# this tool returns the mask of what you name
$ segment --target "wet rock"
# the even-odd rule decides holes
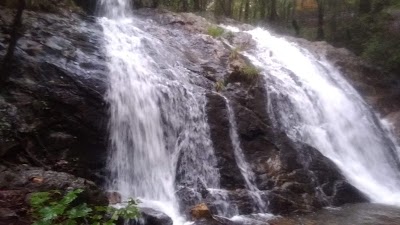
[[[140,208],[141,218],[140,217],[141,223],[141,224],[148,225],[172,225],[173,223],[172,219],[165,214],[159,211],[149,208]]]
[[[25,11],[24,16],[24,36],[19,40],[13,68],[5,73],[11,78],[7,83],[7,89],[0,94],[0,155],[12,163],[24,163],[70,173],[101,182],[106,155],[107,143],[107,123],[108,119],[106,103],[103,96],[107,88],[107,70],[102,66],[94,65],[105,65],[105,61],[101,47],[102,33],[100,26],[88,17],[72,14],[66,16]],[[1,19],[10,22],[13,14],[11,10],[0,8]],[[90,64],[94,66],[81,68],[79,64]],[[0,50],[0,59],[5,54],[5,50]]]
[[[243,178],[239,169],[236,163],[235,157],[232,144],[230,137],[229,128],[230,124],[229,123],[228,114],[225,101],[221,95],[215,94],[208,94],[207,111],[209,121],[211,136],[212,141],[213,139],[215,153],[217,157],[218,161],[218,166],[220,174],[220,178],[221,186],[226,189],[235,189],[239,188],[243,189],[245,186]]]
[[[349,202],[352,203],[359,203],[366,202],[367,198],[365,195],[360,192],[360,191],[350,184],[344,181],[343,181],[336,183],[334,187],[335,192],[333,196],[333,200],[332,204],[335,206],[339,206]]]
[[[190,215],[189,209],[194,206],[200,203],[203,198],[201,194],[192,188],[187,187],[183,187],[179,189],[176,194],[179,200],[180,210],[185,213],[185,214]]]
[[[210,211],[208,207],[205,203],[202,203],[197,205],[192,208],[191,208],[190,212],[192,220],[195,220],[208,219],[212,217]]]
[[[106,193],[108,200],[109,204],[113,204],[111,205],[115,204],[120,203],[122,202],[122,198],[120,193],[116,192],[108,192]]]

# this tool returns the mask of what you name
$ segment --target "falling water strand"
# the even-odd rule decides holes
[[[269,95],[267,104],[269,114],[274,121],[277,128],[284,128],[291,138],[305,142],[317,148],[320,152],[333,161],[352,184],[364,193],[374,202],[400,205],[400,189],[399,158],[395,141],[360,96],[342,76],[339,71],[324,59],[318,59],[307,51],[284,39],[271,35],[268,31],[258,28],[248,32],[257,43],[257,47],[246,54],[253,63],[264,70],[265,85]]]
[[[235,115],[233,110],[228,99],[223,96],[227,109],[230,126],[229,130],[234,152],[236,162],[238,166],[245,181],[247,189],[249,190],[249,193],[252,198],[254,203],[257,208],[255,211],[262,213],[265,212],[266,206],[260,195],[260,191],[257,187],[255,183],[255,176],[252,170],[246,160],[244,154],[242,150],[241,145],[237,131],[237,127],[236,122]]]
[[[98,22],[102,25],[105,38],[105,50],[108,58],[109,78],[110,85],[107,96],[110,107],[110,155],[108,166],[111,174],[108,188],[119,192],[123,199],[134,198],[140,198],[142,207],[150,207],[165,213],[172,218],[175,225],[184,223],[184,219],[180,215],[175,186],[190,186],[196,188],[196,183],[201,183],[208,187],[219,187],[219,175],[215,167],[216,162],[211,143],[205,108],[206,100],[204,91],[200,88],[193,85],[189,81],[191,73],[177,63],[179,59],[176,52],[148,33],[140,29],[135,25],[140,22],[133,17],[128,16],[129,5],[127,0],[117,1],[103,1],[101,6],[109,11],[104,18],[100,18]]]

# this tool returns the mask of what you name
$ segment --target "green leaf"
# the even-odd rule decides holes
[[[82,193],[84,191],[81,189],[75,189],[77,190],[70,191],[66,194],[60,202],[61,203],[59,204],[68,205],[75,200],[78,196],[78,194]]]
[[[41,208],[44,204],[50,200],[50,193],[48,192],[35,192],[37,193],[33,193],[30,198],[30,205],[34,208]]]
[[[68,220],[64,222],[63,225],[77,225],[77,222],[74,220]]]
[[[101,220],[103,217],[104,216],[97,214],[99,215],[96,215],[92,216],[92,219],[98,221],[96,220]]]
[[[103,225],[115,225],[115,220],[112,220],[112,219],[108,221],[103,223]]]
[[[92,209],[88,207],[86,203],[85,203],[83,204],[82,204],[69,210],[67,213],[69,219],[82,218],[86,217],[90,214],[89,213],[93,211]]]
[[[40,215],[42,215],[42,220],[45,221],[51,221],[57,218],[58,216],[57,212],[56,211],[53,207],[45,207],[39,210]]]
[[[50,221],[38,221],[32,224],[33,225],[52,225],[52,222]]]
[[[94,208],[96,212],[107,212],[108,211],[108,207],[106,206],[95,206]]]

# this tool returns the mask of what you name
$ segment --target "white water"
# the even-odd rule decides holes
[[[179,213],[179,208],[175,194],[177,171],[182,185],[194,185],[199,180],[209,187],[219,187],[219,175],[214,167],[216,162],[211,144],[205,110],[206,98],[202,90],[190,84],[190,75],[188,71],[177,63],[171,52],[160,40],[153,37],[136,26],[137,20],[129,15],[129,0],[107,1],[103,0],[102,7],[108,10],[107,17],[99,20],[103,28],[105,37],[105,49],[109,60],[108,67],[110,71],[110,86],[107,97],[110,107],[110,157],[108,165],[111,175],[109,189],[117,191],[122,195],[123,199],[132,198],[137,198],[141,200],[144,207],[149,207],[162,211],[172,218],[175,225],[184,223],[184,219]],[[176,166],[180,163],[179,170]]]
[[[267,31],[259,28],[248,32],[257,43],[257,48],[246,53],[252,62],[263,70],[265,80],[265,84],[269,94],[268,99],[268,112],[275,122],[276,127],[285,130],[291,138],[303,141],[315,147],[338,165],[342,172],[352,184],[364,193],[374,202],[400,205],[400,180],[398,155],[394,141],[356,91],[349,85],[336,68],[334,68],[326,59],[318,59],[306,50],[281,38],[272,35]]]
[[[223,96],[226,104],[230,126],[230,137],[232,142],[236,163],[238,166],[245,181],[248,190],[253,200],[255,208],[254,212],[261,212],[259,213],[265,212],[266,206],[260,195],[260,191],[257,187],[255,183],[255,176],[252,170],[246,160],[244,154],[242,150],[241,145],[237,131],[237,126],[234,112],[232,108],[228,99]]]

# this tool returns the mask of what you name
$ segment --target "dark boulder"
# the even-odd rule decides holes
[[[136,222],[135,224],[150,225],[172,225],[173,223],[172,219],[165,214],[159,211],[149,208],[140,208],[141,217]]]

